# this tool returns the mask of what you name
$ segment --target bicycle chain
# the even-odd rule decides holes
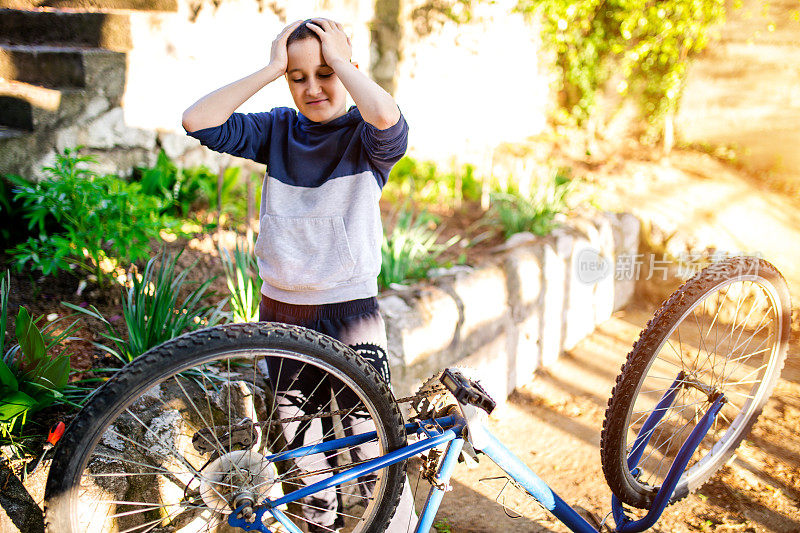
[[[322,412],[270,421],[276,423],[286,424],[292,422],[300,422],[312,420],[316,418],[331,417],[336,416],[347,415],[351,413],[354,409],[341,409],[334,411]],[[397,404],[414,402],[418,403],[429,397],[437,395],[449,391],[441,384],[437,387],[432,387],[428,390],[421,390],[414,395],[401,398],[396,400]],[[265,425],[271,422],[259,422],[257,425]],[[413,416],[410,420],[414,420]]]
[[[340,410],[313,413],[294,417],[258,422],[254,422],[248,419],[244,419],[234,427],[222,426],[215,426],[211,428],[206,428],[196,433],[193,438],[193,445],[200,453],[208,453],[213,447],[213,442],[223,440],[231,441],[244,446],[249,446],[257,439],[257,435],[252,432],[257,428],[262,430],[266,427],[268,432],[276,424],[287,424],[293,422],[302,422],[320,418],[347,415],[353,412],[353,408],[345,408]],[[416,394],[398,399],[396,403],[411,403],[416,415],[409,418],[410,422],[424,417],[428,412],[421,412],[421,406],[428,406],[432,403],[424,403],[428,398],[449,392],[438,380],[437,374],[424,383]]]

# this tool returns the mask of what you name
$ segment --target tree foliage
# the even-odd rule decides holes
[[[713,27],[723,21],[726,13],[724,0],[520,0],[516,9],[540,22],[543,41],[554,50],[563,88],[563,105],[568,114],[580,123],[588,118],[595,109],[599,92],[612,79],[617,82],[617,89],[624,93],[632,93],[639,97],[644,117],[659,128],[666,114],[674,111],[678,103],[690,58],[707,46]]]

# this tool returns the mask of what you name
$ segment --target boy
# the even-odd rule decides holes
[[[340,24],[330,20],[318,18],[291,23],[273,40],[269,65],[202,98],[183,113],[183,125],[188,133],[213,150],[247,158],[267,164],[260,207],[260,230],[255,249],[263,285],[259,320],[296,324],[323,332],[353,347],[375,367],[388,384],[390,378],[384,325],[376,301],[382,231],[378,199],[392,166],[406,153],[408,127],[392,97],[351,63],[351,45]],[[298,112],[288,108],[276,108],[268,112],[245,115],[233,112],[256,92],[284,74]],[[303,502],[310,531],[331,531],[340,526],[335,491],[330,491]],[[297,374],[269,367],[269,375],[281,382],[272,385],[284,391],[289,386],[308,403],[306,388],[314,383],[307,373],[295,381]],[[407,485],[397,511],[388,531],[414,530],[413,500]],[[284,426],[286,440],[321,438],[325,428],[303,430]],[[294,416],[289,394],[278,413],[280,418]],[[347,110],[344,97],[349,93],[356,105]]]

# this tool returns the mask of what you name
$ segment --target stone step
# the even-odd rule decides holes
[[[96,12],[73,12],[41,10],[0,9],[0,42],[13,45],[32,45],[55,44],[63,46],[93,47],[123,52],[131,49],[130,20],[127,14]]]
[[[89,92],[103,94],[114,105],[118,104],[124,90],[126,70],[126,53],[90,48],[46,46],[42,45],[0,45],[0,78],[50,88],[85,88]]]
[[[88,11],[127,10],[177,12],[177,0],[0,0],[0,7],[13,9],[30,10],[40,8],[74,9]]]
[[[23,136],[27,134],[28,132],[23,131],[8,127],[0,125],[0,145],[4,141],[18,138]]]
[[[92,94],[82,89],[55,89],[37,86],[17,81],[0,80],[0,125],[26,131],[32,131],[38,128],[62,124],[70,121],[84,112],[89,104]]]

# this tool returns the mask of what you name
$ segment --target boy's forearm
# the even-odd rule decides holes
[[[191,132],[210,127],[218,126],[224,123],[238,107],[265,86],[280,77],[284,73],[268,66],[252,74],[214,91],[203,97],[183,112],[182,125],[187,131]]]
[[[400,112],[397,105],[392,96],[381,87],[348,61],[340,60],[334,62],[331,66],[353,99],[364,120],[379,129],[386,129],[396,124],[400,117]]]

